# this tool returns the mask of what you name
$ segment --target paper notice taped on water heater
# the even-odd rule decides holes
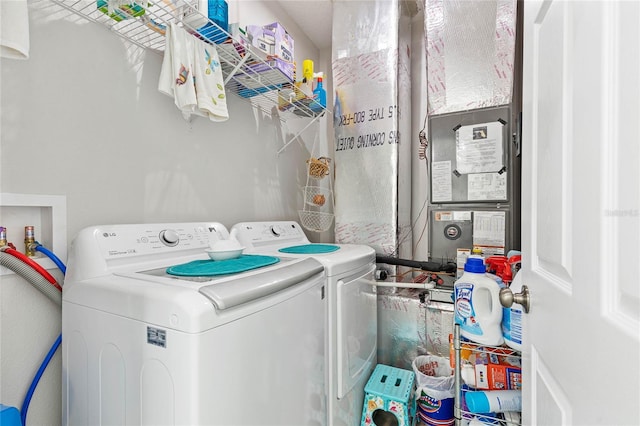
[[[469,174],[467,177],[468,181],[467,200],[507,200],[507,172],[503,173],[487,173]]]
[[[505,250],[505,243],[506,239],[505,232],[506,213],[503,211],[473,211],[473,246],[481,249],[484,256],[497,255],[503,255]]]
[[[496,172],[500,171],[503,167],[503,123],[497,122],[492,122],[466,126],[462,126],[456,130],[456,171],[460,174]]]
[[[452,201],[452,192],[451,169],[451,161],[435,161],[431,163],[432,186],[432,202],[441,202]]]

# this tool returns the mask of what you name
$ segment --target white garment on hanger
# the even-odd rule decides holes
[[[27,0],[0,0],[0,57],[15,59],[28,59],[30,46],[28,10]]]
[[[188,120],[195,111],[197,104],[193,70],[194,60],[194,37],[189,34],[182,28],[176,25],[172,22],[167,28],[165,38],[166,40],[164,57],[159,80],[158,91],[174,98],[175,104],[182,112],[184,118]]]
[[[198,39],[194,38],[195,74],[195,83],[197,98],[197,105],[201,112],[205,113],[211,120],[216,122],[225,121],[229,118],[226,101],[226,95],[224,85],[224,79],[218,54],[215,46]]]

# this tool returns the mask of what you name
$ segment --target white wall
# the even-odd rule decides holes
[[[67,201],[67,239],[69,243],[80,229],[95,224],[218,220],[229,227],[239,221],[277,219],[297,220],[297,210],[302,206],[301,189],[306,181],[306,163],[313,140],[314,126],[280,155],[276,154],[288,136],[308,122],[302,119],[283,125],[277,120],[254,113],[249,103],[234,96],[229,97],[230,121],[215,124],[200,117],[185,123],[171,99],[156,91],[162,57],[129,44],[104,28],[64,12],[48,1],[30,1],[30,59],[26,61],[1,59],[0,193],[64,195]],[[0,338],[0,403],[19,407],[34,373],[60,331],[60,309],[18,277],[2,275],[0,289],[1,319]],[[280,20],[294,37],[296,57],[319,60],[319,51],[287,17],[275,2],[243,2],[231,5],[231,17],[237,16],[243,24],[264,24]],[[61,360],[59,350],[39,386],[29,409],[29,424],[55,425],[60,423]]]

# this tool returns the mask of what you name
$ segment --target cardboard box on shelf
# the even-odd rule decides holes
[[[471,359],[473,365],[475,369],[475,387],[478,389],[501,390],[521,390],[522,382],[520,357],[494,353],[480,352],[475,354],[475,360]]]
[[[247,35],[252,45],[267,54],[274,57],[290,63],[294,63],[294,40],[280,23],[277,22],[263,26],[247,25]]]
[[[517,352],[507,347],[487,347],[467,342],[461,342],[461,351],[460,355],[462,379],[465,383],[473,388],[481,390],[520,390],[522,385],[521,358]],[[455,369],[455,355],[453,346],[453,336],[449,334],[450,366]]]

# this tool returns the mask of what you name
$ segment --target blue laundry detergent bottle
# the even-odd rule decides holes
[[[316,87],[313,91],[313,96],[314,102],[311,103],[310,108],[313,112],[318,113],[326,108],[326,91],[323,86],[323,75],[321,74],[317,79],[317,83]]]
[[[504,343],[501,325],[503,309],[499,300],[500,287],[497,281],[486,273],[486,268],[482,257],[471,255],[466,261],[463,274],[454,284],[454,317],[455,323],[460,325],[461,336],[479,344],[497,346]]]
[[[522,351],[523,326],[522,321],[524,309],[521,305],[515,303],[509,308],[503,308],[503,317],[501,326],[505,343],[510,347],[518,351]],[[520,293],[522,289],[522,277],[519,272],[515,277],[510,286],[511,291],[514,293]]]

